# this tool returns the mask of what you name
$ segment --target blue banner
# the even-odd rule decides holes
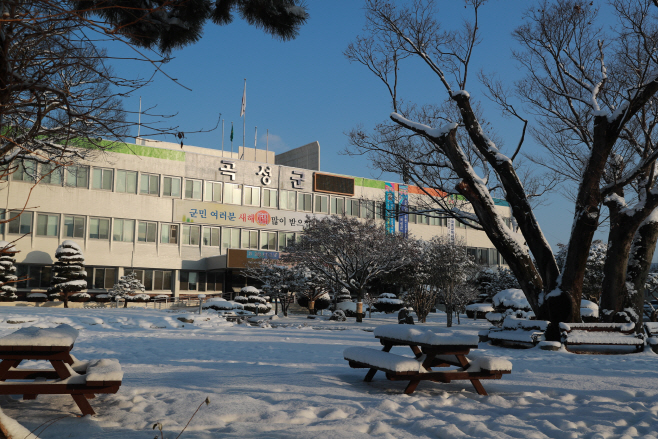
[[[279,259],[279,252],[273,251],[260,251],[248,250],[247,253],[247,259]]]
[[[385,183],[385,210],[384,214],[385,222],[385,229],[387,234],[395,234],[395,191],[394,187],[392,183]]]
[[[408,235],[408,213],[409,209],[408,202],[408,185],[399,185],[399,199],[400,207],[399,228],[399,232],[403,234],[406,238]]]

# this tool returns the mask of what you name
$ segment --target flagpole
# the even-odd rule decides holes
[[[222,119],[222,157],[224,157],[224,139],[225,135],[224,124],[224,119]]]
[[[233,157],[233,122],[231,122],[231,135],[230,139],[231,143],[231,160]]]
[[[243,99],[242,106],[243,126],[243,157],[242,157],[244,160],[244,153],[246,149],[246,140],[245,142],[246,136],[246,78],[244,78],[244,84]]]
[[[269,144],[269,129],[267,129],[266,142],[266,157],[265,162],[268,163]]]
[[[140,97],[139,104],[138,123],[138,129],[137,138],[141,137],[140,136],[141,124],[141,106],[142,108],[141,95]]]
[[[255,128],[254,149],[254,161],[257,161],[257,125]]]

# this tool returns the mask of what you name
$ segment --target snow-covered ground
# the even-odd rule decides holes
[[[211,405],[203,405],[181,438],[463,438],[614,438],[658,437],[658,356],[650,351],[628,355],[579,355],[535,349],[515,350],[480,344],[481,351],[512,361],[513,371],[501,380],[482,381],[490,396],[478,396],[468,381],[448,384],[421,382],[413,396],[401,394],[407,383],[387,381],[380,371],[371,383],[362,382],[366,369],[349,369],[342,352],[347,346],[379,346],[370,331],[376,326],[395,322],[395,315],[365,319],[364,324],[327,322],[298,316],[274,321],[275,327],[254,327],[229,323],[212,314],[197,315],[138,309],[71,309],[0,307],[0,337],[31,324],[49,328],[65,322],[81,330],[73,352],[79,359],[118,358],[126,375],[118,395],[102,395],[90,401],[98,416],[78,418],[79,411],[69,396],[40,396],[35,400],[0,397],[2,411],[42,438],[102,438],[141,439],[154,437],[153,424],[162,422],[167,439],[175,438],[198,406],[209,396]],[[463,320],[454,332],[473,334],[488,326],[486,321]],[[445,314],[431,315],[426,326],[445,331]],[[196,320],[193,324],[177,321],[181,315]],[[393,352],[409,355],[409,348],[393,348]]]

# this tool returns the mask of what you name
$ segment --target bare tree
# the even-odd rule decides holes
[[[299,241],[286,248],[287,254],[283,257],[284,261],[299,265],[323,277],[326,281],[340,286],[346,289],[361,301],[368,285],[378,277],[406,266],[410,261],[415,248],[415,242],[397,234],[387,234],[384,227],[376,225],[373,220],[363,221],[350,217],[329,216],[322,218],[310,218]],[[362,316],[358,315],[356,321],[361,321]]]
[[[454,189],[471,204],[475,219],[508,263],[538,318],[559,322],[579,322],[581,290],[590,245],[600,220],[602,204],[607,195],[602,187],[615,145],[626,128],[656,94],[654,41],[637,28],[629,28],[629,20],[625,13],[634,3],[618,1],[617,17],[619,22],[609,43],[597,43],[597,21],[589,19],[592,6],[584,1],[562,0],[530,9],[523,24],[514,34],[524,49],[515,55],[529,74],[516,90],[533,108],[539,119],[556,133],[568,132],[568,140],[582,145],[588,150],[579,172],[573,228],[562,273],[534,215],[531,203],[534,193],[524,187],[517,158],[525,137],[526,121],[506,99],[498,99],[504,110],[524,123],[521,139],[509,155],[504,154],[477,108],[477,103],[465,89],[468,82],[473,53],[480,39],[480,12],[485,0],[468,0],[474,18],[458,30],[444,30],[437,20],[437,9],[434,0],[417,0],[404,6],[388,0],[366,0],[367,38],[378,44],[393,43],[392,51],[419,59],[435,74],[457,116],[442,111],[443,118],[411,105],[401,106],[396,90],[398,64],[382,64],[389,75],[376,75],[386,84],[393,103],[392,123],[378,125],[373,136],[360,130],[351,134],[350,141],[359,153],[371,153],[377,157],[392,156],[406,164],[412,175],[430,175],[442,172],[454,175]],[[624,53],[626,41],[621,36],[628,33],[645,44],[635,59],[625,58],[639,75],[617,80],[618,70],[607,71],[604,53]],[[492,194],[501,189],[525,242],[519,240],[496,210]],[[641,160],[618,181],[633,179],[650,166],[653,155]],[[649,209],[624,225],[632,237]],[[411,136],[421,137],[426,152],[404,140]],[[367,57],[351,57],[348,49],[348,57],[372,69]],[[399,148],[382,148],[382,138]],[[440,179],[428,187],[442,188]],[[645,18],[648,24],[655,20],[650,13]],[[500,90],[489,80],[490,90]],[[622,257],[616,261],[625,265],[627,260]],[[573,119],[578,120],[577,128],[573,128]],[[556,330],[547,336],[558,337]]]
[[[298,291],[303,287],[304,277],[303,273],[297,268],[289,265],[283,265],[279,261],[266,259],[261,259],[256,262],[249,264],[243,272],[245,276],[260,280],[263,284],[263,289],[271,298],[275,299],[275,314],[278,314],[278,306],[280,305],[284,317],[288,317],[288,312],[291,296],[294,292]]]

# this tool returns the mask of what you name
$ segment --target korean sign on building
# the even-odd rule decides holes
[[[258,228],[276,230],[301,232],[309,217],[313,217],[314,215],[301,212],[267,209],[256,207],[187,200],[174,200],[173,221],[178,222],[237,227]]]

